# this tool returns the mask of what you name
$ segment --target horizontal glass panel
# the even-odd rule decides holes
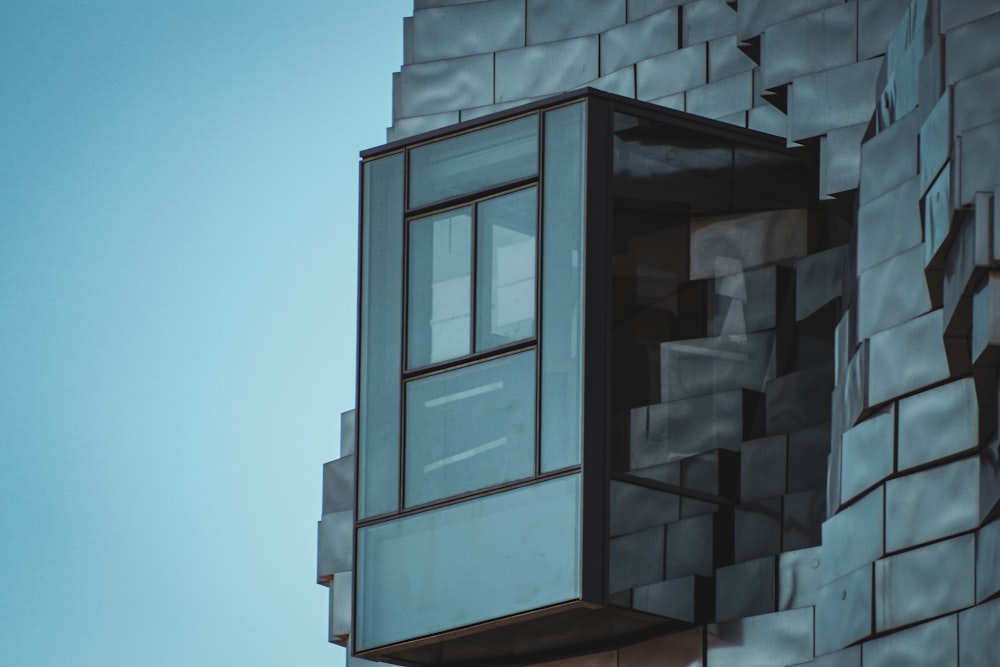
[[[541,363],[541,471],[545,472],[579,464],[581,447],[583,263],[583,246],[585,178],[585,106],[579,103],[545,113],[545,144],[543,186],[543,229]]]
[[[401,387],[402,355],[400,340],[402,333],[403,195],[403,154],[399,153],[364,164],[361,248],[360,383],[358,423],[359,438],[358,517],[363,518],[398,510]]]
[[[532,476],[534,469],[535,416],[535,352],[531,350],[411,381],[406,386],[405,506],[409,507],[470,491]]]
[[[476,350],[484,350],[533,337],[535,328],[535,288],[537,189],[533,187],[479,203],[477,214],[477,273]]]
[[[409,255],[408,350],[407,365],[411,368],[466,355],[470,352],[472,244],[472,223],[471,208],[467,207],[410,222]]]
[[[576,474],[359,529],[355,650],[366,650],[580,598],[580,483]]]
[[[515,180],[533,176],[537,173],[538,125],[537,117],[533,115],[415,148],[410,153],[409,194],[409,207],[414,208]]]

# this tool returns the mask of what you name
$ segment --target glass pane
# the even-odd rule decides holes
[[[398,506],[400,427],[401,373],[403,222],[403,157],[401,153],[366,163],[363,170],[363,187],[361,281],[360,378],[358,425],[359,438],[358,517],[363,518],[396,511]]]
[[[405,505],[409,507],[465,492],[531,476],[534,468],[535,414],[535,352],[529,351],[481,363],[409,382],[406,387],[406,450]]]
[[[409,206],[414,208],[522,178],[534,176],[537,172],[537,117],[533,115],[415,148],[410,155]]]
[[[467,207],[410,222],[409,255],[408,324],[408,348],[407,365],[411,368],[465,355],[470,352],[471,282],[472,261],[471,208]]]
[[[534,336],[537,188],[531,188],[481,202],[477,212],[477,279],[476,350],[488,349]]]
[[[572,475],[359,529],[357,550],[358,564],[355,649],[365,650],[580,598],[580,492],[578,475]]]
[[[585,176],[585,106],[581,103],[546,113],[543,208],[542,319],[540,348],[542,370],[541,391],[541,470],[545,472],[580,463],[582,382],[582,312],[583,284],[582,273]]]

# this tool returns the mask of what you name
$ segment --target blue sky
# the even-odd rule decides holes
[[[322,463],[338,456],[339,413],[354,405],[357,152],[383,142],[390,119],[391,73],[401,65],[402,18],[413,6],[405,0],[7,0],[0,4],[0,415],[0,664],[20,667],[337,665],[343,654],[325,643],[327,597],[315,578],[315,521],[319,518]]]

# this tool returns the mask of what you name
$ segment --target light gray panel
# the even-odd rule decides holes
[[[994,363],[1000,355],[1000,272],[990,272],[987,276],[984,283],[978,288],[973,297],[973,315],[971,339],[972,358],[975,363]]]
[[[416,62],[453,58],[525,46],[525,0],[490,0],[492,1],[429,9],[417,9],[412,16],[413,35],[413,57]]]
[[[796,320],[800,321],[806,318],[834,299],[841,296],[843,284],[843,274],[847,251],[847,246],[838,246],[799,259],[796,264]]]
[[[821,547],[810,548],[783,552],[778,557],[778,610],[784,610],[811,606],[815,604],[816,592],[821,584]]]
[[[921,119],[919,113],[914,110],[861,146],[861,177],[859,197],[860,204],[864,204],[882,195],[917,174],[918,133]]]
[[[716,585],[715,620],[725,621],[777,611],[776,605],[777,575],[776,556],[768,556],[717,568],[715,572]]]
[[[682,14],[682,46],[687,46],[708,41],[712,39],[737,32],[737,12],[729,6],[725,0],[696,0],[684,4]]]
[[[813,657],[813,608],[802,608],[750,617],[738,620],[709,625],[707,629],[707,667],[746,667],[750,665],[787,665],[805,661]]]
[[[660,344],[660,356],[661,400],[667,402],[724,391],[743,388],[761,391],[768,380],[774,377],[773,357],[774,351],[774,335],[772,331],[765,331],[736,336],[728,336],[667,342]]]
[[[857,0],[858,6],[858,59],[862,60],[885,53],[887,44],[907,12],[911,0]]]
[[[884,494],[881,486],[864,496],[852,505],[842,510],[823,523],[821,581],[829,583],[883,556],[883,516]]]
[[[601,57],[601,76],[644,59],[676,50],[678,46],[678,10],[668,9],[610,30],[601,35],[600,53]]]
[[[707,79],[706,62],[706,45],[702,44],[640,61],[637,65],[637,89],[638,99],[651,100],[683,91],[705,83]]]
[[[995,520],[979,528],[976,543],[976,601],[980,603],[1000,590],[1000,521]],[[1000,638],[1000,632],[996,635]]]
[[[1000,41],[996,38],[1000,31],[1000,12],[979,20],[965,24],[947,31],[945,38],[945,78],[948,86],[960,80],[1000,65]]]
[[[885,485],[886,507],[886,551],[891,552],[976,528],[979,517],[979,458],[973,457],[888,481]]]
[[[763,87],[769,89],[788,83],[801,76],[852,63],[856,60],[856,29],[857,7],[854,2],[848,2],[817,12],[807,14],[767,27],[762,39]]]
[[[387,129],[387,140],[391,142],[458,123],[460,119],[459,111],[449,111],[443,113],[403,118],[396,119],[392,127]]]
[[[833,129],[868,122],[875,106],[875,84],[882,58],[876,58],[799,77],[789,89],[788,112],[790,123],[790,139],[796,141],[823,134]]]
[[[678,520],[680,516],[680,497],[674,494],[634,484],[617,481],[612,481],[610,485],[610,535],[617,536]]]
[[[634,65],[630,65],[613,72],[605,75],[587,84],[590,87],[626,97],[635,98],[635,84]]]
[[[892,474],[894,468],[895,422],[895,407],[891,406],[880,413],[860,423],[844,433],[842,441],[841,484],[843,501],[849,501],[862,492]]]
[[[954,133],[961,134],[975,127],[997,121],[1000,117],[1000,66],[957,82],[954,87]]]
[[[462,58],[403,66],[400,75],[399,104],[395,115],[400,118],[433,114],[493,103],[493,54],[484,54]]]
[[[857,218],[857,271],[863,271],[920,243],[922,239],[921,218],[919,203],[919,180],[914,177],[860,207]]]
[[[923,217],[925,260],[928,266],[940,267],[944,260],[942,250],[951,231],[953,211],[952,200],[952,170],[949,162],[932,183],[927,191],[923,201]]]
[[[595,35],[626,22],[626,0],[574,0],[571,11],[564,0],[527,0],[527,44],[532,45],[561,40],[586,35]]]
[[[738,39],[743,40],[754,37],[765,31],[767,27],[792,18],[841,4],[845,0],[796,0],[792,2],[776,2],[772,0],[739,0],[738,7]]]
[[[349,571],[335,574],[331,587],[330,630],[332,635],[346,639],[352,629],[352,589],[353,573]]]
[[[630,22],[635,21],[648,15],[684,4],[685,0],[627,0],[627,20]]]
[[[522,99],[498,104],[494,104],[461,110],[460,115],[461,121],[466,121],[527,104],[546,96],[539,96],[541,97]]]
[[[356,409],[352,409],[341,413],[340,420],[340,456],[343,457],[354,454],[356,445]]]
[[[993,122],[968,131],[961,137],[961,149],[956,151],[961,160],[960,183],[960,195],[954,205],[961,206],[972,204],[976,191],[992,191],[1000,181],[1000,160],[995,159],[1000,152],[1000,122]],[[994,41],[1000,46],[1000,38]]]
[[[839,651],[819,656],[811,663],[807,663],[812,667],[861,667],[861,645],[855,645]]]
[[[322,514],[326,514],[353,509],[355,501],[355,456],[349,455],[324,464],[323,471],[323,496],[322,501],[323,509]]]
[[[738,42],[735,34],[731,34],[714,39],[709,42],[709,80],[713,81],[726,78],[733,75],[752,70],[756,67],[756,63],[742,51],[738,47]]]
[[[609,571],[608,576],[609,594],[641,585],[664,580],[664,545],[665,531],[663,526],[656,526],[644,530],[612,538],[609,544]]]
[[[871,337],[869,398],[871,405],[877,405],[892,398],[936,383],[949,377],[950,370],[942,334],[944,330],[942,310],[938,309],[875,335]]]
[[[941,30],[946,31],[952,28],[998,12],[1000,9],[995,0],[944,0],[941,4],[940,12]]]
[[[407,65],[415,63],[414,52],[414,41],[413,16],[403,18],[403,64]]]
[[[496,53],[496,102],[503,102],[572,90],[598,77],[598,38],[597,35]]]
[[[867,126],[866,122],[850,126],[830,130],[820,141],[821,195],[832,195],[846,192],[857,188],[860,180],[861,150],[861,141]]]
[[[687,91],[686,104],[686,110],[691,113],[712,118],[720,118],[752,108],[753,103],[753,74],[750,70]]]
[[[685,93],[681,92],[676,94],[657,98],[650,100],[645,100],[666,108],[684,111],[685,107]]]
[[[958,639],[957,616],[951,615],[873,640],[862,645],[862,664],[867,667],[958,667]]]
[[[971,377],[940,386],[900,400],[898,411],[899,416],[898,433],[898,470],[902,471],[925,463],[973,449],[978,445],[978,432],[979,414],[975,383]]]
[[[971,533],[959,537],[908,551],[879,561],[875,563],[875,618],[877,631],[882,632],[973,605],[975,600],[974,583],[975,570],[974,553],[975,536]]]
[[[327,580],[336,573],[353,570],[353,511],[348,510],[324,515],[318,525],[318,539],[317,576],[319,580]]]
[[[951,94],[945,93],[938,101],[928,115],[920,129],[919,142],[920,166],[920,192],[924,193],[950,157],[951,145]]]
[[[872,634],[873,564],[867,564],[857,570],[837,579],[817,590],[815,615],[816,625],[816,653],[820,654],[832,652],[862,639]]]
[[[776,108],[768,104],[768,105],[755,107],[749,110],[748,115],[748,128],[785,138],[788,134],[789,126],[787,115]]]
[[[924,279],[924,248],[918,245],[884,261],[860,273],[858,280],[858,338],[866,338],[907,321],[929,311],[932,305]]]
[[[730,274],[743,269],[759,266],[772,262],[806,256],[807,211],[802,209],[783,210],[703,218],[691,224],[690,248],[691,280]]]
[[[1000,656],[1000,632],[996,632],[1000,625],[1000,599],[996,599],[963,612],[959,614],[959,664],[963,667],[995,667],[997,656]]]

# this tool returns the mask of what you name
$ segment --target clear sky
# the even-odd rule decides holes
[[[357,152],[383,142],[390,119],[391,75],[402,61],[402,19],[413,7],[408,0],[3,0],[0,4],[0,664],[21,667],[302,666],[343,664],[343,653],[326,643],[327,590],[315,585],[316,523],[320,513],[322,463],[338,455],[339,413],[354,406],[357,188]]]

